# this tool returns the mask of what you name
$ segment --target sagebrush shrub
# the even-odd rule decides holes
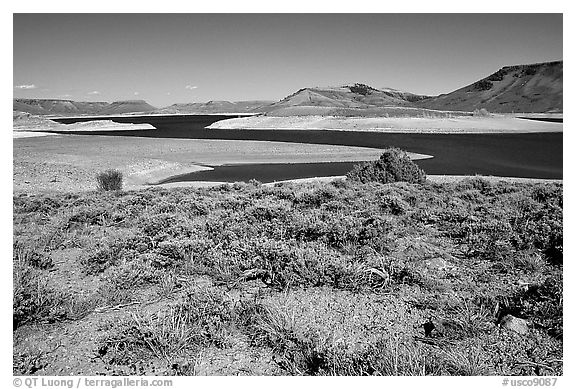
[[[26,323],[43,321],[46,322],[52,322],[60,319],[65,316],[65,312],[64,308],[65,302],[70,300],[70,297],[64,292],[55,288],[48,280],[42,271],[33,267],[21,260],[15,259],[13,270],[13,330]]]
[[[99,173],[96,177],[98,189],[103,191],[122,190],[123,178],[122,172],[114,169],[110,169],[103,172]]]
[[[491,116],[489,112],[484,108],[480,108],[482,109],[475,109],[473,112],[473,116],[480,117],[487,117]],[[489,87],[488,89],[490,89]],[[484,88],[483,90],[485,90]],[[490,86],[491,88],[491,85]]]
[[[364,163],[356,165],[347,175],[348,179],[364,183],[369,182],[389,183],[402,181],[412,183],[424,183],[426,179],[425,172],[413,162],[405,151],[395,148],[390,148],[385,150],[378,160]]]

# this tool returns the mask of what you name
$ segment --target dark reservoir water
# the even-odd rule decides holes
[[[180,118],[162,120],[156,117],[153,124],[157,129],[153,130],[85,132],[76,134],[87,135],[128,136],[166,138],[211,139],[271,141],[356,146],[377,148],[396,147],[412,152],[433,155],[434,158],[416,161],[428,174],[467,175],[479,174],[484,175],[558,179],[562,179],[563,140],[562,133],[490,134],[392,134],[345,131],[307,130],[214,130],[203,128],[216,120],[212,117],[204,120],[197,117],[188,123]],[[247,181],[253,178],[263,182],[320,176],[342,175],[349,171],[353,163],[265,164],[246,164],[215,167],[213,171],[204,171],[171,178],[165,182],[188,181]]]

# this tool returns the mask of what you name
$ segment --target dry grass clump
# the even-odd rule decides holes
[[[198,287],[189,289],[182,300],[168,306],[153,314],[147,314],[136,312],[129,318],[117,323],[110,323],[110,327],[100,341],[100,347],[106,349],[106,359],[109,364],[128,365],[147,356],[152,356],[169,361],[183,351],[193,351],[203,346],[212,345],[224,347],[229,336],[227,329],[231,322],[233,312],[229,301],[225,300],[222,291],[215,289]]]
[[[117,191],[122,189],[123,178],[123,174],[118,170],[114,169],[110,169],[100,173],[96,175],[97,186],[98,190],[105,191]]]
[[[291,374],[304,375],[440,375],[444,374],[471,375],[489,374],[489,368],[479,348],[468,347],[460,351],[449,348],[450,342],[438,342],[433,346],[417,341],[423,334],[421,327],[413,324],[425,321],[418,312],[413,312],[405,302],[375,294],[364,295],[333,291],[328,289],[314,289],[305,291],[294,291],[277,298],[269,298],[264,302],[244,311],[245,324],[255,343],[272,347],[277,362]]]

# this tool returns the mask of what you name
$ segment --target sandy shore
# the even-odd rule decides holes
[[[362,161],[378,159],[382,151],[378,149],[358,147],[253,141],[174,139],[164,139],[105,136],[56,135],[52,136],[13,139],[13,191],[19,192],[66,191],[80,191],[96,189],[95,177],[97,173],[107,169],[118,169],[124,174],[124,189],[135,189],[142,188],[171,176],[210,169],[208,165],[213,166],[242,163],[272,163]],[[414,155],[415,159],[427,157],[423,155]]]
[[[28,138],[36,137],[51,136],[56,135],[56,134],[48,132],[36,131],[20,131],[14,130],[13,133],[13,139]]]
[[[562,123],[555,123],[522,119],[508,115],[496,115],[489,117],[422,118],[418,117],[347,117],[325,116],[289,116],[285,117],[263,116],[223,120],[212,124],[207,128],[220,129],[285,129],[355,131],[386,132],[393,133],[436,133],[443,134],[466,133],[522,133],[545,132],[562,132]]]

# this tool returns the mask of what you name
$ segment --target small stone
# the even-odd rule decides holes
[[[524,335],[529,331],[527,321],[523,319],[517,318],[511,315],[505,315],[501,321],[500,325],[504,328],[506,328],[515,332]]]
[[[437,257],[433,258],[425,260],[424,263],[427,269],[432,270],[444,270],[448,267],[447,261],[441,258]]]
[[[139,253],[142,253],[147,251],[148,249],[148,245],[144,243],[138,243],[136,248]]]

